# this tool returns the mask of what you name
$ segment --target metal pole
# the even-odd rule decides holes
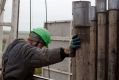
[[[98,22],[97,21],[98,29],[97,27],[98,31],[98,35],[97,33],[98,36],[97,39],[98,37],[98,41],[97,44],[98,42],[97,47],[98,47],[97,50],[97,55],[98,53],[97,60],[97,80],[107,80],[107,72],[106,74],[107,68],[107,53],[106,55],[107,51],[106,48],[107,50],[107,46],[108,42],[107,44],[108,41],[106,40],[107,38],[106,39],[107,35],[107,32],[106,34],[107,30],[107,23],[106,19],[107,21],[106,10],[106,0],[96,0],[96,6],[97,14],[98,20],[97,18]]]
[[[96,0],[96,9],[97,11],[95,12],[106,12],[106,5],[107,7],[106,2],[108,0]]]
[[[3,52],[2,54],[3,44],[3,26],[0,26],[0,70],[2,67],[2,56]],[[4,12],[2,10],[2,13],[0,15],[0,22],[3,22],[3,16]]]
[[[90,34],[89,19],[89,8],[91,5],[89,1],[74,1],[73,4],[73,26],[75,33],[75,34],[79,34],[79,35],[81,39],[81,44],[82,42],[81,47],[78,51],[77,49],[76,56],[76,65],[72,65],[76,71],[72,72],[75,77],[76,78],[72,80],[89,80],[89,58],[90,48],[89,50],[90,46],[89,44],[90,42]]]
[[[18,8],[17,21],[17,29],[16,34],[16,38],[18,38],[19,34],[18,36],[19,32],[19,20],[20,8],[20,0],[18,0]]]
[[[31,16],[32,18],[31,13],[31,8],[32,4],[31,6],[31,0],[30,1],[30,33],[31,31],[31,27],[32,23],[31,25],[32,21],[31,23]]]
[[[19,18],[18,15],[19,17],[19,8],[20,4],[19,6],[20,3],[19,2],[21,1],[17,0],[13,0],[12,7],[12,15],[11,26],[11,30],[9,36],[9,40],[6,42],[5,47],[3,51],[3,53],[6,49],[8,44],[12,42],[13,40],[17,38],[18,32],[18,26],[19,20],[18,22]]]
[[[44,25],[44,28],[48,29],[48,19],[46,18],[48,18],[47,5],[47,0],[45,0],[45,15],[46,21]]]
[[[12,11],[12,17],[11,28],[9,40],[10,40],[9,43],[10,43],[15,39],[17,38],[17,33],[18,27],[17,29],[18,25],[19,21],[18,23],[19,17],[18,18],[19,13],[19,0],[13,0]]]
[[[89,17],[90,23],[90,52],[89,59],[90,57],[89,62],[90,60],[89,64],[90,62],[89,71],[90,75],[89,80],[96,80],[96,60],[97,62],[96,58],[97,60],[96,47],[96,8],[93,6],[91,6],[90,9],[90,13]]]

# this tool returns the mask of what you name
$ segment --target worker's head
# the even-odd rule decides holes
[[[51,38],[50,33],[48,32],[49,31],[44,28],[36,28],[32,30],[29,35],[28,41],[29,41],[31,45],[41,48],[45,46],[48,47],[49,42],[50,44]]]

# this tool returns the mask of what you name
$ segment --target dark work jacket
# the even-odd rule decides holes
[[[64,59],[64,55],[63,58],[61,54],[62,49],[61,48],[49,49],[40,49],[32,46],[25,41],[26,40],[21,39],[17,39],[11,43],[8,47],[6,51],[3,55],[3,79],[6,80],[33,80],[34,68],[36,68],[51,65],[49,64],[53,64],[61,61]]]

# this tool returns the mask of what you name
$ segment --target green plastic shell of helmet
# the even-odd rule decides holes
[[[44,41],[47,47],[48,45],[51,41],[51,36],[49,32],[49,31],[44,28],[36,28],[31,31],[35,33],[38,35],[43,39],[41,40],[45,40]]]

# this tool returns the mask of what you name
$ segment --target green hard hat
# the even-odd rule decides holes
[[[40,36],[45,43],[47,47],[48,45],[51,41],[51,35],[50,35],[49,31],[44,28],[36,28],[31,31],[33,32]]]

